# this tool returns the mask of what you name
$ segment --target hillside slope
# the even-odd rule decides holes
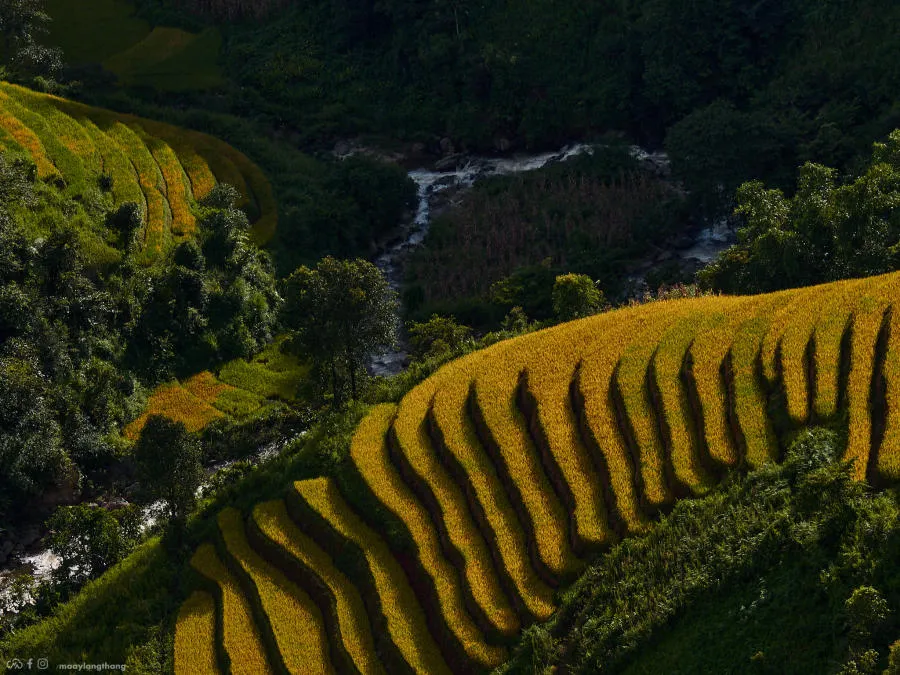
[[[850,430],[845,459],[854,460],[854,476],[877,484],[900,479],[900,315],[892,309],[900,287],[900,273],[757,296],[664,301],[603,314],[506,341],[452,362],[409,392],[399,403],[377,406],[356,430],[347,466],[335,476],[296,482],[284,499],[257,505],[246,520],[231,510],[220,514],[218,546],[201,548],[191,563],[205,589],[184,608],[176,632],[176,671],[191,672],[198,666],[193,651],[218,655],[217,668],[241,672],[251,656],[260,668],[282,672],[482,672],[501,663],[521,629],[555,611],[555,591],[579,574],[590,555],[629,535],[645,532],[656,514],[669,510],[678,498],[707,494],[727,470],[779,461],[789,431],[811,423],[844,418]],[[287,627],[310,625],[303,640]],[[216,627],[190,637],[197,624]]]
[[[206,134],[89,106],[0,82],[0,149],[29,157],[36,165],[39,178],[64,186],[68,196],[84,199],[99,186],[110,191],[116,205],[131,201],[141,206],[143,230],[141,239],[145,262],[151,262],[174,243],[191,236],[195,231],[196,219],[192,211],[197,202],[203,199],[217,182],[230,183],[244,195],[242,205],[254,219],[253,236],[256,243],[263,244],[271,238],[277,226],[277,211],[271,187],[263,172],[244,155],[229,145]]]
[[[259,414],[274,401],[295,402],[298,388],[307,375],[308,367],[281,350],[283,339],[279,338],[251,360],[236,359],[225,364],[219,369],[218,376],[208,371],[197,373],[181,382],[176,380],[158,385],[151,394],[141,415],[127,425],[123,431],[126,437],[133,440],[139,436],[150,415],[157,414],[182,423],[192,432],[203,430],[212,420],[223,417],[245,419]]]

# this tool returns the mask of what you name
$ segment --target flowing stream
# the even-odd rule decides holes
[[[15,613],[20,610],[23,602],[33,602],[33,598],[27,595],[24,599],[14,600],[4,582],[16,572],[21,571],[27,572],[35,582],[47,581],[63,560],[50,548],[42,547],[18,558],[18,564],[9,565],[7,569],[0,569],[0,615],[7,612]],[[304,436],[307,431],[300,431],[292,436],[276,440],[259,447],[256,452],[243,460],[255,465],[262,464],[279,455],[282,449],[290,443]],[[159,500],[141,508],[141,532],[145,533],[156,525],[164,515],[165,502]],[[197,497],[202,498],[212,485],[211,481],[213,474],[236,463],[237,460],[225,460],[204,468],[205,480],[198,488]]]
[[[391,287],[399,294],[403,283],[403,262],[408,253],[423,243],[428,233],[436,201],[442,192],[463,190],[472,187],[479,179],[533,171],[584,154],[592,154],[595,146],[581,143],[564,146],[560,151],[503,158],[467,157],[452,170],[432,170],[421,168],[410,171],[408,175],[416,183],[418,202],[414,217],[378,248],[381,250],[373,262],[384,273]],[[734,240],[734,234],[725,218],[704,229],[693,237],[690,247],[673,253],[674,257],[681,259],[695,258],[704,264],[712,260]],[[369,374],[377,376],[392,376],[402,371],[409,355],[401,346],[373,357],[368,364]],[[632,157],[657,172],[668,173],[668,157],[663,153],[651,153],[637,146],[631,146]]]

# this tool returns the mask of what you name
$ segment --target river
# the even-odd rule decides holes
[[[16,573],[26,573],[36,582],[44,582],[49,580],[52,574],[61,564],[61,558],[51,549],[39,546],[33,548],[28,554],[20,556],[17,563],[12,563],[0,568],[0,614],[18,612],[21,608],[21,602],[32,602],[33,598],[27,595],[24,599],[12,600],[8,582]],[[297,433],[290,437],[276,440],[261,446],[251,455],[243,459],[251,464],[260,465],[278,456],[283,448],[306,434],[305,430]],[[154,527],[163,516],[165,502],[157,501],[141,507],[141,532],[146,533]],[[205,480],[197,489],[197,499],[204,497],[210,486],[213,474],[234,464],[238,460],[226,460],[204,467]]]
[[[403,283],[403,262],[409,252],[422,245],[427,235],[435,209],[435,202],[447,191],[457,192],[471,187],[479,180],[490,177],[529,172],[585,154],[592,154],[596,145],[576,143],[565,146],[558,151],[499,158],[472,156],[459,160],[453,169],[444,170],[420,168],[412,169],[408,174],[417,187],[417,206],[414,216],[379,246],[380,252],[373,262],[385,275],[391,288],[400,294]],[[673,257],[686,260],[692,257],[704,265],[711,261],[734,241],[734,232],[726,219],[722,219],[692,235],[690,245],[672,252]],[[402,371],[409,357],[402,345],[374,357],[367,363],[369,374],[376,376],[392,376]],[[633,157],[652,170],[664,174],[668,173],[668,159],[665,153],[648,151],[633,145],[630,150]],[[641,280],[639,276],[631,279],[639,285]]]

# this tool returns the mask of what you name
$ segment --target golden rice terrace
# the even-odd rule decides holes
[[[709,492],[727,471],[778,461],[784,430],[841,415],[849,425],[848,457],[858,478],[878,483],[900,480],[900,305],[900,273],[752,297],[718,297],[660,302],[611,312],[506,341],[450,363],[408,393],[398,405],[376,406],[355,432],[348,468],[336,477],[297,481],[283,499],[260,504],[248,515],[229,509],[220,514],[218,542],[201,546],[191,563],[203,586],[186,601],[179,616],[175,648],[176,672],[407,673],[477,673],[501,664],[520,630],[554,612],[556,591],[579,573],[591,556],[622,537],[640,533],[677,499]]]
[[[218,182],[230,183],[242,193],[241,205],[254,217],[253,238],[260,245],[271,239],[277,224],[277,210],[271,186],[259,167],[233,147],[209,135],[145,119],[92,107],[0,81],[0,149],[27,156],[36,166],[38,178],[58,184],[71,198],[82,199],[87,191],[103,182],[107,183],[116,204],[135,201],[142,211],[142,258],[149,264],[174,243],[192,236],[196,227],[194,208]]]

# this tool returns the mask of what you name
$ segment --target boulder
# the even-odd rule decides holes
[[[345,140],[340,140],[336,142],[332,153],[336,156],[341,157],[347,156],[351,150],[351,146],[349,142]]]
[[[0,564],[6,563],[8,559],[14,548],[14,543],[10,540],[4,540],[0,545]]]
[[[436,171],[448,171],[456,169],[463,155],[459,154],[452,154],[436,161],[434,167]]]

